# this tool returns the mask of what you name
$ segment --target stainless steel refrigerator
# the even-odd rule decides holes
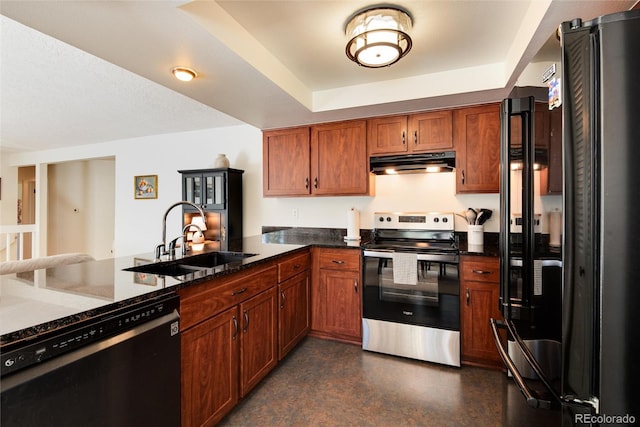
[[[535,106],[531,99],[508,99],[503,102],[501,165],[501,305],[504,321],[491,319],[501,355],[530,406],[561,409],[562,425],[619,425],[640,423],[640,220],[635,218],[640,210],[640,9],[600,17],[588,22],[577,20],[563,23],[560,27],[562,50],[563,174],[563,230],[560,291],[551,292],[553,280],[545,282],[543,260],[539,253],[541,236],[535,232],[535,206],[530,193],[537,156],[533,118]],[[522,158],[521,227],[515,234],[509,225],[513,207],[512,174],[509,169],[518,155]],[[560,369],[555,373],[548,362],[528,341],[556,341],[560,348]],[[518,363],[499,340],[498,328],[504,328],[534,375],[518,371]],[[558,331],[557,319],[541,328],[547,318],[554,319],[559,309],[561,326]],[[523,140],[520,153],[513,143],[514,134]]]

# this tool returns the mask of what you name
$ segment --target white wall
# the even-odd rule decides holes
[[[48,231],[47,254],[51,255],[74,252],[86,253],[97,259],[111,258],[114,238],[115,160],[114,158],[64,162],[48,165],[48,212],[47,227]]]
[[[115,186],[115,256],[152,252],[161,239],[162,218],[166,209],[181,198],[181,181],[177,169],[211,168],[217,153],[225,153],[230,160],[232,167],[245,170],[243,181],[244,189],[244,236],[260,234],[262,225],[346,228],[347,210],[353,207],[361,211],[361,228],[372,228],[372,212],[392,209],[406,211],[461,211],[469,207],[494,209],[494,216],[485,224],[485,231],[499,232],[498,214],[499,198],[498,194],[482,195],[455,195],[455,174],[451,173],[376,177],[376,197],[262,198],[262,135],[260,130],[248,125],[172,134],[159,135],[72,148],[14,155],[11,159],[11,165],[25,165],[94,157],[116,156]],[[134,175],[158,175],[158,199],[135,200],[133,196]],[[167,237],[176,236],[180,233],[180,208],[169,214]],[[561,206],[560,196],[544,196],[545,211]],[[456,218],[456,230],[465,231],[466,225],[462,219]],[[292,211],[298,209],[298,218],[293,218]]]

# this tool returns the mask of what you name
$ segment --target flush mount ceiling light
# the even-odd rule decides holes
[[[396,7],[374,7],[359,11],[349,19],[345,27],[345,32],[349,39],[346,48],[346,55],[353,61],[365,67],[376,68],[388,66],[396,62],[410,51],[413,43],[408,33],[412,26],[412,19],[408,12]]]
[[[172,70],[173,75],[179,80],[187,82],[192,80],[193,78],[197,77],[197,73],[193,70],[189,68],[183,67],[174,67]]]

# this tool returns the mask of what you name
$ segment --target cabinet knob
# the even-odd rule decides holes
[[[355,293],[358,293],[358,284],[357,280],[354,280],[354,289]]]
[[[469,288],[466,288],[466,305],[469,306],[470,302],[470,295]]]
[[[243,314],[245,322],[244,329],[243,327],[243,332],[246,333],[248,332],[249,322],[248,310],[244,310]]]
[[[345,261],[343,260],[332,260],[333,263],[338,264],[345,264]]]
[[[464,169],[462,169],[461,174],[461,180],[463,186],[465,183],[465,174]]]
[[[241,288],[241,289],[233,291],[232,291],[231,295],[234,296],[241,294],[247,291],[247,288]]]
[[[305,189],[309,189],[309,178],[307,178],[309,177],[305,178]]]
[[[475,274],[477,274],[484,275],[491,274],[491,271],[487,271],[474,269],[471,271]]]
[[[285,292],[283,291],[281,291],[281,303],[280,308],[283,309],[284,309],[285,301]]]
[[[402,144],[405,145],[406,145],[406,138],[405,131],[403,131],[402,134]]]
[[[418,130],[414,131],[414,145],[418,146],[418,138],[417,131]]]
[[[317,189],[318,187],[318,178],[316,177],[314,177],[314,188]]]

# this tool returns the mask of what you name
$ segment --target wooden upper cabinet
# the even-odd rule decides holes
[[[536,102],[535,109],[534,128],[535,147],[540,148],[547,149],[549,144],[549,112],[546,103]],[[511,146],[522,146],[522,121],[519,117],[515,116],[511,118]]]
[[[310,134],[309,127],[303,127],[269,131],[263,132],[263,195],[268,196],[302,196],[311,194],[310,177]]]
[[[366,140],[366,120],[322,124],[306,127],[267,131],[263,132],[263,196],[299,196],[320,195],[324,196],[357,195],[373,195],[373,181],[369,173]]]
[[[456,193],[499,193],[500,141],[500,123],[499,104],[493,104],[454,110],[454,144],[456,152]]]
[[[311,191],[313,195],[372,195],[373,185],[368,168],[368,162],[366,140],[366,120],[359,120],[315,125],[311,127]]]
[[[367,143],[370,156],[417,153],[449,150],[453,150],[453,115],[451,110],[428,112],[406,116],[399,116],[383,117],[371,119],[367,121],[368,131]]]
[[[451,110],[446,110],[410,115],[408,123],[409,123],[410,143],[413,152],[423,152],[449,150],[453,150],[453,115]]]
[[[407,139],[407,116],[393,116],[387,117],[374,118],[367,121],[367,140],[369,155],[381,155],[402,154],[408,152]]]

